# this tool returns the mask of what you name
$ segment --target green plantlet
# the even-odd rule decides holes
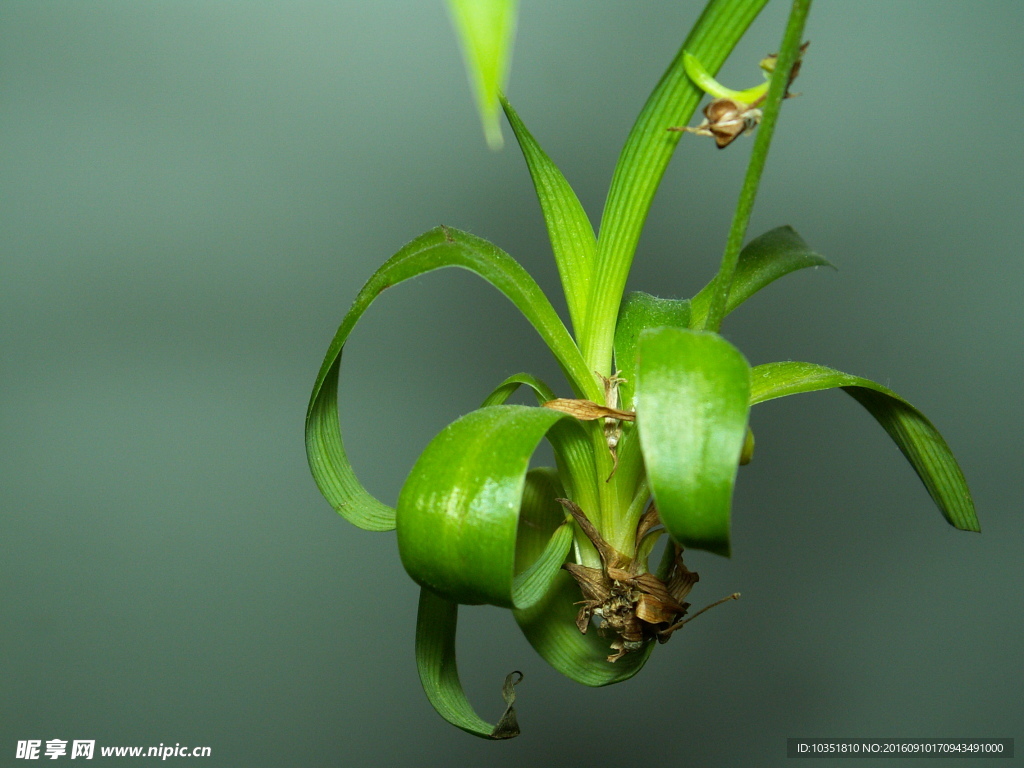
[[[754,440],[748,424],[750,407],[778,397],[839,387],[863,405],[899,446],[947,521],[960,530],[980,530],[966,482],[946,443],[929,420],[897,394],[874,382],[811,363],[781,362],[753,367],[718,331],[726,315],[761,289],[791,271],[828,264],[789,227],[780,227],[744,243],[747,226],[777,118],[802,56],[802,35],[811,0],[795,0],[777,56],[762,61],[767,83],[744,91],[727,90],[712,77],[768,0],[711,0],[637,118],[616,166],[597,237],[573,190],[499,90],[509,53],[514,3],[451,1],[490,143],[501,138],[491,112],[500,103],[525,158],[545,219],[571,320],[572,334],[537,284],[518,262],[482,238],[442,226],[426,232],[389,258],[361,289],[331,343],[314,386],[305,423],[309,464],[321,492],[344,518],[366,530],[396,530],[402,565],[421,588],[415,650],[421,683],[434,708],[449,722],[480,737],[507,738],[519,733],[512,704],[518,672],[508,676],[502,692],[509,708],[496,726],[479,718],[463,694],[454,657],[458,604],[488,604],[511,609],[528,642],[558,671],[587,686],[602,686],[629,679],[641,669],[657,642],[666,642],[689,618],[687,599],[698,577],[683,562],[684,548],[729,555],[731,497],[739,466],[752,457]],[[362,314],[385,287],[445,266],[473,271],[503,293],[527,318],[557,359],[571,391],[560,394],[528,373],[511,376],[483,399],[482,407],[446,426],[427,446],[408,475],[394,510],[376,499],[359,483],[346,457],[338,418],[337,389],[344,345]],[[756,127],[751,156],[718,273],[690,300],[623,292],[643,223],[669,159],[705,93],[743,106],[717,127],[709,110],[703,130],[723,146]],[[552,445],[557,467],[529,469],[531,457],[544,439]],[[533,391],[537,407],[506,404],[519,386]],[[659,565],[648,563],[655,545],[665,533],[669,540]],[[724,144],[717,130],[732,132]]]

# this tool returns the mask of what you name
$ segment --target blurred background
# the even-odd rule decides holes
[[[838,267],[788,276],[734,313],[722,330],[756,364],[785,358],[818,362],[884,382],[919,406],[943,431],[971,483],[984,533],[961,533],[946,525],[897,449],[852,399],[832,391],[756,407],[757,457],[739,476],[732,560],[695,552],[686,562],[701,574],[697,606],[738,589],[744,597],[701,618],[656,653],[637,679],[591,691],[557,675],[530,649],[507,612],[482,607],[462,611],[459,640],[462,680],[482,716],[498,716],[503,675],[519,668],[520,739],[495,745],[445,725],[422,696],[412,654],[417,589],[401,569],[393,534],[369,534],[347,524],[322,500],[306,468],[302,429],[308,395],[329,340],[362,282],[405,241],[442,222],[486,237],[517,258],[553,294],[559,285],[528,174],[508,129],[503,153],[488,152],[442,2],[119,2],[3,3],[0,25],[0,765],[14,765],[18,739],[95,739],[98,745],[210,745],[209,766],[474,765],[784,765],[787,737],[1013,737],[1024,738],[1024,631],[1021,259],[1024,156],[1021,149],[1024,6],[1012,0],[816,2],[805,65],[779,126],[749,234],[789,223]],[[568,390],[535,333],[502,296],[468,272],[447,269],[388,291],[367,314],[345,351],[342,422],[352,461],[368,487],[390,504],[422,446],[446,423],[474,408],[502,377],[526,369]],[[533,133],[571,181],[596,225],[618,151],[636,114],[698,14],[701,2],[523,2],[509,95]],[[684,138],[651,213],[629,285],[663,295],[692,295],[715,271],[752,140],[719,153],[710,139]],[[757,83],[756,61],[777,48],[788,6],[775,0],[720,74],[734,88]]]

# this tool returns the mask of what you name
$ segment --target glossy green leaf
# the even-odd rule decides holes
[[[470,413],[449,425],[428,445],[414,466],[399,495],[397,517],[398,548],[404,566],[414,581],[451,601],[470,604],[487,603],[504,607],[525,606],[538,600],[537,590],[548,585],[568,553],[571,538],[556,532],[557,543],[542,553],[541,563],[516,582],[515,569],[519,517],[529,461],[545,434],[566,415],[549,409],[510,405],[493,405]]]
[[[521,673],[513,672],[506,678],[502,692],[506,705],[506,711],[497,723],[493,726],[478,716],[467,699],[459,677],[456,660],[456,638],[458,605],[438,596],[424,587],[420,593],[416,630],[415,651],[417,667],[422,686],[432,706],[448,722],[471,734],[490,739],[505,739],[515,737],[520,733],[513,706],[515,698],[515,676],[522,678]]]
[[[567,487],[561,494],[575,501],[584,508],[595,509],[600,505],[595,490],[597,485],[591,440],[582,424],[574,419],[564,419],[553,426],[549,431],[547,437],[553,448],[557,463]],[[520,385],[527,385],[533,390],[540,405],[555,398],[553,391],[543,382],[529,374],[521,373],[508,377],[484,400],[483,406],[503,404]]]
[[[732,284],[726,305],[725,314],[729,313],[760,290],[776,280],[792,272],[809,267],[832,266],[827,260],[810,249],[804,240],[790,226],[782,226],[765,233],[749,242],[740,252]],[[715,284],[713,280],[691,299],[691,328],[702,328],[707,317]]]
[[[683,52],[688,51],[700,60],[709,73],[714,75],[768,0],[710,0],[637,118],[617,162],[599,229],[598,255],[593,278],[585,332],[580,338],[585,358],[591,368],[602,372],[610,369],[616,315],[643,225],[662,177],[682,134],[666,129],[687,124],[703,96],[703,91],[688,78],[683,65]]]
[[[632,407],[636,375],[636,347],[641,332],[645,329],[666,326],[685,328],[690,324],[690,301],[684,300],[659,298],[643,292],[632,292],[626,295],[620,308],[615,334],[614,350],[617,373],[624,381],[619,388],[619,407],[629,411]]]
[[[717,334],[673,328],[657,328],[644,331],[639,339],[636,408],[638,429],[648,480],[664,526],[674,539],[687,548],[703,549],[728,556],[732,491],[747,427],[749,406],[750,368],[741,353]]]
[[[959,530],[980,531],[975,509],[965,478],[949,447],[933,424],[919,411],[898,395],[887,388],[870,380],[818,365],[798,362],[779,362],[754,367],[751,372],[751,405],[784,396],[839,387],[843,389],[869,411],[890,436],[913,467],[946,520]]]
[[[641,292],[632,292],[627,294],[620,309],[615,335],[615,372],[624,380],[619,386],[619,407],[626,410],[633,410],[636,380],[636,349],[640,333],[648,328],[664,326],[686,328],[690,320],[689,300],[665,299]],[[616,473],[621,495],[619,502],[620,506],[628,506],[632,500],[632,495],[644,470],[639,439],[634,425],[627,422],[621,425],[622,434],[617,447],[618,463]],[[631,519],[627,516],[624,521],[629,524]]]
[[[572,188],[557,167],[534,139],[507,99],[501,98],[504,110],[518,141],[530,172],[541,207],[574,329],[579,334],[586,319],[586,304],[589,298],[591,276],[596,256],[596,238],[590,221]]]
[[[441,227],[429,231],[409,243],[377,270],[360,291],[331,342],[313,389],[306,417],[306,440],[307,456],[312,473],[322,493],[337,511],[354,524],[369,530],[389,530],[395,527],[393,509],[375,499],[358,480],[346,456],[337,412],[337,385],[343,348],[351,332],[365,311],[381,292],[398,283],[421,274],[445,267],[459,267],[472,271],[492,284],[516,305],[552,350],[577,393],[592,399],[601,395],[593,375],[586,367],[574,342],[552,306],[531,276],[512,258],[485,240],[447,227]]]
[[[499,121],[499,94],[503,90],[509,72],[517,18],[517,0],[449,0],[448,4],[453,21],[459,36],[467,70],[474,92],[487,140],[492,149],[500,148],[503,142]]]

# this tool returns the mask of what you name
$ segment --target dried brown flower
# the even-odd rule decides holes
[[[568,510],[601,557],[602,568],[595,568],[567,562],[563,567],[577,580],[583,596],[575,622],[581,633],[586,633],[594,616],[600,617],[599,633],[613,635],[608,661],[613,662],[629,652],[638,650],[654,639],[664,642],[687,621],[684,617],[690,604],[683,601],[699,578],[698,574],[687,569],[682,559],[682,548],[675,544],[673,561],[665,582],[647,571],[646,555],[630,558],[614,549],[603,537],[579,506],[567,499],[557,499]],[[646,536],[661,523],[652,503],[638,523],[636,535],[637,549]]]

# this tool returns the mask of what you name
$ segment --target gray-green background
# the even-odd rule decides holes
[[[944,431],[973,487],[984,534],[958,533],[943,522],[907,464],[871,419],[840,392],[792,398],[755,409],[758,455],[738,480],[732,560],[696,553],[697,605],[738,589],[744,598],[708,614],[657,652],[638,679],[596,691],[563,680],[530,649],[505,611],[465,609],[459,647],[467,690],[487,718],[499,714],[498,682],[513,667],[524,671],[519,710],[524,736],[503,745],[478,741],[442,723],[421,694],[412,657],[416,588],[400,568],[393,535],[364,533],[341,520],[320,497],[306,469],[301,426],[308,393],[332,332],[364,279],[404,242],[439,222],[470,230],[507,249],[553,292],[558,286],[528,175],[513,143],[497,155],[486,150],[441,2],[3,2],[0,22],[0,765],[13,765],[17,739],[96,739],[99,745],[208,744],[211,766],[783,765],[786,736],[1015,736],[1024,750],[1022,539],[1022,201],[1022,5],[1016,1],[818,2],[811,15],[806,66],[781,120],[750,232],[790,223],[840,268],[799,273],[770,288],[730,318],[723,331],[754,363],[803,358],[878,379],[917,403]],[[495,382],[521,369],[559,380],[534,332],[493,288],[456,269],[390,290],[367,315],[346,352],[343,421],[354,464],[371,489],[390,503],[419,450],[446,423],[475,406]],[[509,93],[527,124],[567,175],[596,222],[617,152],[636,113],[698,12],[698,2],[524,2]],[[709,140],[686,138],[669,170],[641,241],[631,286],[666,295],[689,295],[713,274],[751,139],[718,153]],[[739,88],[756,82],[755,61],[778,44],[786,8],[775,4],[759,20],[721,76]]]

